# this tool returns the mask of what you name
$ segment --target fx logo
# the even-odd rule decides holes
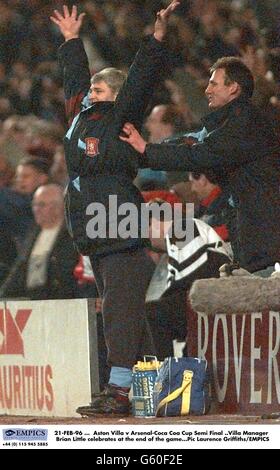
[[[18,310],[15,317],[13,317],[9,309],[0,309],[0,355],[20,355],[24,356],[24,346],[22,332],[27,322],[32,311],[31,309],[22,309]]]

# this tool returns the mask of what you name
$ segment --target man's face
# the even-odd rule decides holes
[[[35,222],[42,228],[50,228],[58,224],[63,218],[63,205],[62,200],[59,202],[57,194],[53,194],[51,190],[43,187],[39,187],[35,193],[32,202],[32,208],[34,216]]]
[[[91,103],[105,101],[115,101],[116,97],[117,94],[113,92],[111,88],[103,81],[98,81],[100,82],[93,83],[91,84],[89,96]]]
[[[16,172],[16,180],[15,189],[21,193],[26,194],[31,194],[39,185],[47,183],[47,176],[39,172],[33,167],[30,165],[18,165]]]
[[[165,138],[170,136],[170,131],[168,128],[169,134],[168,131],[166,136],[166,127],[170,127],[163,123],[162,120],[166,109],[166,105],[158,105],[160,106],[155,106],[147,118],[145,124],[145,126],[149,133],[149,143],[157,143]]]
[[[208,85],[205,91],[208,100],[208,104],[210,109],[215,109],[220,108],[228,103],[234,99],[238,96],[238,84],[235,82],[225,85],[225,69],[218,69],[213,72],[210,78]]]
[[[209,195],[209,190],[207,187],[206,180],[207,182],[206,176],[202,175],[198,178],[194,178],[191,173],[189,176],[189,180],[191,185],[191,189],[197,196],[199,201],[200,200],[201,200]]]
[[[46,225],[52,217],[53,212],[54,208],[52,201],[48,200],[48,198],[43,195],[39,194],[37,197],[35,194],[32,204],[32,208],[34,216],[34,218],[37,224],[42,228]]]

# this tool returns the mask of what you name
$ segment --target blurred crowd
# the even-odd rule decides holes
[[[57,50],[63,39],[55,25],[48,19],[54,8],[61,9],[64,1],[30,0],[0,0],[0,225],[2,234],[0,244],[0,283],[3,283],[20,257],[29,256],[26,244],[31,248],[29,235],[30,231],[34,234],[34,226],[39,226],[43,215],[33,208],[43,207],[43,203],[61,206],[61,194],[57,189],[57,185],[63,188],[67,183],[67,173],[63,150],[63,138],[67,125],[65,120],[62,75],[57,62]],[[147,111],[144,132],[150,142],[157,142],[197,129],[201,118],[209,111],[204,93],[209,77],[209,67],[218,57],[232,55],[241,56],[255,77],[256,87],[253,99],[256,104],[268,112],[280,137],[280,2],[275,0],[183,0],[173,16],[167,40],[172,51],[171,65],[172,73],[159,87]],[[107,66],[128,69],[143,37],[151,32],[155,13],[170,1],[164,0],[86,0],[66,3],[70,6],[75,3],[86,15],[81,34],[88,55],[92,74]],[[145,200],[162,195],[168,199],[171,192],[184,201],[197,203],[207,196],[204,175],[190,175],[147,171],[140,171],[135,183],[145,194]],[[43,184],[48,184],[48,201],[36,202],[36,190]],[[40,242],[34,253],[42,257]],[[68,297],[75,296],[72,286],[67,292]],[[209,195],[214,189],[210,177]],[[72,276],[73,267],[71,263],[68,274]],[[46,224],[40,229],[53,229]],[[58,217],[58,227],[64,222]],[[27,292],[21,290],[19,295],[24,296]],[[203,193],[198,194],[200,186]]]

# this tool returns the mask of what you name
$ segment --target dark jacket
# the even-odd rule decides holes
[[[17,259],[4,283],[0,289],[0,297],[25,297],[33,299],[52,299],[75,298],[77,295],[77,288],[73,273],[75,267],[79,259],[79,255],[74,246],[66,228],[62,227],[59,232],[49,255],[47,263],[47,280],[45,285],[34,289],[27,289],[26,285],[28,261],[32,251],[33,246],[40,231],[39,227],[34,227],[29,233],[22,251],[22,255]]]
[[[280,232],[279,228],[280,212],[279,198],[280,168],[280,148],[279,143],[266,117],[249,102],[240,97],[205,117],[202,141],[191,146],[168,144],[148,144],[141,166],[167,170],[183,170],[204,172],[208,169],[214,170],[219,185],[231,195],[231,201],[237,207],[237,225],[239,250],[235,255],[241,266],[252,272],[262,269],[280,260]]]
[[[166,48],[152,37],[148,37],[144,41],[129,71],[127,80],[118,95],[116,102],[98,102],[86,108],[84,99],[90,87],[90,76],[87,59],[81,39],[75,39],[65,42],[59,50],[59,59],[64,71],[64,86],[66,101],[66,110],[70,128],[65,137],[65,153],[70,180],[67,199],[67,209],[74,240],[81,253],[88,254],[102,255],[143,246],[145,241],[140,237],[140,207],[143,202],[141,195],[133,184],[139,166],[136,152],[128,145],[119,139],[119,135],[125,122],[130,121],[140,130],[146,108],[156,84],[166,70]],[[124,203],[133,203],[136,210],[134,221],[138,227],[136,233],[126,239],[116,235],[109,234],[109,228],[115,220],[117,226],[128,214],[117,215],[119,206]],[[102,216],[105,227],[105,234],[96,238],[86,232],[94,211],[93,205],[88,216],[86,211],[90,203],[101,203],[107,212]],[[114,211],[109,215],[109,208]]]
[[[0,227],[1,233],[3,229],[12,234],[15,239],[20,243],[23,241],[28,230],[34,222],[34,220],[31,206],[32,198],[32,194],[21,194],[10,188],[1,188],[0,193]]]

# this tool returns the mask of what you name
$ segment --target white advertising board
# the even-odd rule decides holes
[[[89,303],[87,299],[75,299],[73,300],[20,301],[9,301],[0,303],[0,414],[67,417],[78,416],[75,411],[78,406],[90,403],[94,381],[90,372],[92,353],[97,358],[96,350],[91,343],[89,328],[89,323],[94,326],[93,315],[89,313]],[[99,388],[95,386],[95,391]]]

